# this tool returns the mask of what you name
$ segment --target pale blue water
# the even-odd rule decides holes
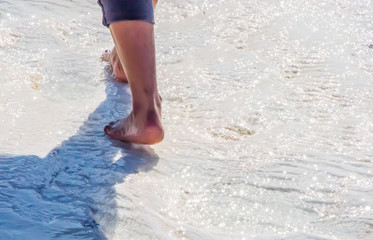
[[[113,143],[104,136],[102,129],[108,119],[113,118],[110,109],[121,109],[130,106],[130,97],[123,86],[110,81],[107,85],[107,99],[98,106],[79,129],[75,135],[64,141],[57,147],[51,150],[46,157],[42,158],[34,155],[1,156],[1,176],[0,180],[1,191],[0,200],[1,204],[0,211],[0,239],[106,239],[95,219],[95,215],[99,215],[103,207],[115,209],[114,199],[116,194],[112,187],[116,184],[123,182],[128,174],[134,174],[140,171],[149,171],[158,161],[158,157],[149,147],[136,147],[123,143]],[[119,152],[122,156],[113,163],[114,158]]]
[[[0,239],[189,239],[193,240],[280,239],[373,239],[373,52],[372,1],[292,0],[288,1],[226,0],[161,0],[156,11],[156,34],[158,83],[163,100],[163,120],[167,138],[160,144],[149,147],[115,142],[104,136],[103,127],[112,120],[125,116],[130,112],[131,98],[128,86],[116,83],[99,58],[102,50],[113,47],[108,30],[101,25],[101,11],[95,0],[25,1],[0,1],[0,176]]]

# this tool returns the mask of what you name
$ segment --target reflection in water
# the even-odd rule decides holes
[[[36,156],[0,156],[0,233],[1,239],[51,239],[55,238],[66,239],[106,239],[96,221],[97,217],[115,214],[116,205],[114,198],[116,194],[112,186],[123,181],[128,174],[151,170],[158,163],[158,156],[148,147],[110,141],[103,133],[103,126],[110,121],[112,109],[122,111],[131,106],[127,87],[113,82],[108,82],[106,90],[107,97],[91,115],[76,134],[51,151],[44,159]]]

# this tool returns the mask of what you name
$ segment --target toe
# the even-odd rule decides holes
[[[112,128],[111,126],[107,125],[106,127],[105,125],[104,132],[108,135],[110,135]]]
[[[112,139],[117,140],[121,140],[122,138],[122,137],[120,129],[118,129],[114,127],[106,126],[104,130],[107,135]]]
[[[111,137],[113,137],[116,128],[115,123],[116,125],[119,121],[119,120],[117,121],[113,121],[109,123],[109,124],[105,126],[104,131],[105,133]]]

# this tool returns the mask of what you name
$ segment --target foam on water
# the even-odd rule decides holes
[[[209,0],[160,1],[156,13],[156,33],[158,82],[163,100],[163,118],[166,134],[165,142],[149,148],[110,141],[103,133],[104,124],[130,113],[131,101],[128,86],[117,84],[99,61],[100,51],[113,45],[109,32],[101,23],[101,12],[95,1],[15,1],[0,1],[0,80],[2,84],[0,97],[0,239],[169,239],[371,239],[373,235],[373,54],[372,0],[351,1],[311,0],[305,1]]]

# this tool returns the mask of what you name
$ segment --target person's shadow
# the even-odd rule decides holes
[[[130,174],[151,170],[158,163],[158,157],[150,147],[134,145],[109,140],[103,131],[104,125],[128,113],[131,107],[131,98],[128,86],[117,83],[107,76],[106,99],[88,118],[76,134],[49,152],[45,158],[40,158],[36,156],[14,156],[0,155],[0,239],[75,239],[106,239],[98,223],[100,218],[105,218],[105,214],[116,214],[115,200],[116,194],[113,186],[124,181],[126,176]]]

